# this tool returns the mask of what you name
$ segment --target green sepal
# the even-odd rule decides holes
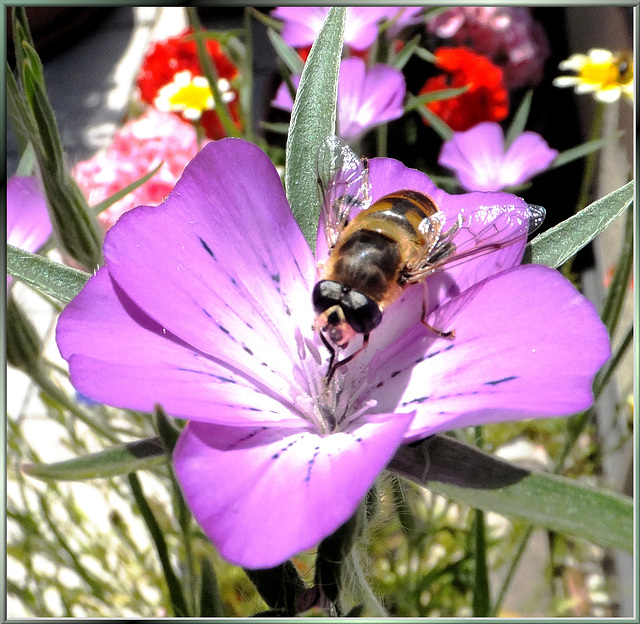
[[[304,67],[291,114],[290,130],[286,145],[285,185],[287,197],[294,215],[310,247],[314,250],[320,211],[317,186],[317,158],[320,147],[325,138],[335,133],[337,89],[345,19],[345,7],[332,7],[312,47]]]
[[[591,241],[630,206],[633,200],[634,183],[630,182],[625,185],[593,203],[576,214],[549,230],[539,235],[526,246],[524,255],[523,263],[531,263],[540,264],[555,268],[561,265]]]
[[[305,584],[292,562],[288,560],[282,564],[273,568],[265,569],[245,569],[246,574],[270,609],[281,610],[286,616],[293,616],[296,612],[296,599],[306,588]]]
[[[9,364],[29,374],[35,369],[40,367],[42,350],[43,350],[42,342],[38,333],[28,317],[16,302],[13,296],[9,296],[7,302],[6,326],[7,330],[7,360]]]
[[[359,514],[366,511],[360,506],[353,515],[332,534],[322,540],[318,547],[316,561],[314,582],[316,586],[320,588],[326,597],[333,603],[337,601],[342,584],[342,572],[344,563],[354,544],[362,525]]]
[[[46,481],[77,481],[100,478],[108,478],[133,472],[139,470],[151,469],[167,461],[168,456],[162,442],[159,437],[155,437],[118,445],[105,450],[64,461],[48,464],[24,464],[20,467],[24,473],[35,478]]]
[[[534,472],[519,467],[449,437],[436,435],[418,444],[402,446],[388,465],[388,469],[448,498],[485,511],[490,511],[548,529],[583,538],[601,546],[618,548],[629,552],[633,550],[634,508],[633,499],[614,492],[590,486],[575,480],[551,474]]]
[[[7,245],[7,272],[30,286],[36,290],[66,303],[72,300],[80,291],[91,276],[87,273],[61,264],[39,255],[22,250],[11,245]]]

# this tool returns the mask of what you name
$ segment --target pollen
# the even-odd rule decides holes
[[[154,101],[154,105],[160,110],[167,112],[180,112],[186,119],[198,120],[204,111],[215,109],[215,100],[206,78],[202,76],[194,76],[187,70],[175,74],[172,82],[162,87]],[[231,89],[230,83],[225,79],[219,79],[217,85],[223,102],[228,103],[235,99],[235,94]]]

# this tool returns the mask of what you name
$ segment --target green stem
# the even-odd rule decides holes
[[[474,509],[475,519],[474,525],[475,533],[475,567],[474,588],[472,609],[474,617],[485,617],[489,616],[491,612],[489,583],[487,562],[486,557],[486,532],[484,512],[478,509]]]
[[[385,124],[376,127],[376,156],[381,157],[385,157],[387,153],[388,133],[388,126]]]
[[[596,167],[596,160],[600,152],[598,150],[589,153],[586,158],[584,171],[577,203],[574,212],[577,213],[587,206],[589,194],[591,188]],[[592,121],[589,140],[595,140],[601,137],[604,112],[604,103],[597,101],[596,107]],[[569,258],[560,268],[561,272],[566,278],[571,279],[573,263],[573,258]]]
[[[630,208],[627,212],[627,218],[625,226],[625,237],[619,259],[603,307],[601,317],[609,332],[611,338],[615,332],[629,284],[633,266],[634,228],[634,211]]]
[[[251,18],[251,14],[245,6],[243,18],[244,32],[244,43],[245,53],[243,61],[243,66],[242,77],[243,75],[241,110],[243,109],[245,137],[249,140],[253,140],[252,113],[253,68],[253,56]]]
[[[529,540],[534,530],[533,526],[529,525],[522,536],[501,587],[497,597],[493,605],[490,615],[492,617],[498,617],[500,612],[509,587],[514,577],[517,568],[525,551]]]
[[[582,208],[586,206],[588,202],[589,194],[591,188],[596,167],[596,162],[600,151],[595,151],[588,154],[586,158],[584,173],[580,190],[579,197],[575,212],[579,212]],[[589,140],[592,141],[601,138],[605,104],[602,102],[597,101],[595,110],[592,122]]]

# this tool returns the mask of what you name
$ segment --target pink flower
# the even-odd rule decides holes
[[[342,60],[337,94],[338,134],[346,140],[351,141],[360,137],[367,131],[378,125],[401,117],[404,111],[403,102],[406,92],[406,84],[402,72],[388,65],[377,64],[368,69],[362,59],[355,57]],[[287,85],[282,83],[271,105],[291,112],[293,104]],[[299,84],[300,77],[296,76],[293,80],[295,87]]]
[[[505,85],[509,90],[539,83],[543,75],[544,65],[550,53],[548,41],[544,30],[540,24],[532,18],[531,9],[524,7],[455,7],[442,12],[427,24],[428,30],[443,39],[450,39],[460,45],[466,45],[481,54],[490,57],[502,70]]]
[[[151,107],[140,118],[130,121],[116,133],[112,145],[107,151],[89,160],[78,163],[73,170],[73,175],[92,206],[101,202],[143,176],[163,162],[161,168],[152,178],[101,213],[99,219],[105,230],[109,229],[122,214],[139,205],[158,205],[165,199],[181,175],[186,165],[200,149],[195,128],[171,113],[163,112]]]
[[[439,164],[454,170],[462,187],[470,191],[496,191],[521,184],[547,168],[558,155],[558,151],[550,148],[544,139],[536,133],[528,131],[524,132],[515,139],[509,148],[505,149],[503,130],[499,124],[494,122],[482,122],[463,132],[455,132],[450,140],[443,144],[438,160]]]
[[[456,328],[453,342],[426,330],[420,319],[425,292],[418,284],[387,309],[367,348],[327,387],[327,353],[313,329],[312,291],[317,280],[316,261],[291,212],[277,171],[263,151],[248,142],[228,137],[205,147],[193,160],[167,200],[159,208],[140,207],[124,215],[104,240],[105,263],[59,316],[56,342],[69,365],[71,381],[79,392],[95,401],[148,412],[159,402],[172,416],[188,420],[172,455],[173,465],[186,502],[203,530],[226,560],[251,569],[276,566],[327,537],[351,516],[377,476],[401,445],[455,428],[536,417],[554,417],[586,409],[592,402],[592,378],[610,354],[608,335],[593,306],[559,272],[537,265],[520,266],[530,212],[524,200],[505,193],[450,195],[436,188],[427,176],[392,159],[374,158],[370,162],[372,200],[404,187],[429,194],[451,224],[460,215],[472,215],[469,228],[455,236],[462,245],[496,227],[515,236],[515,243],[430,277],[427,322],[442,329]]]

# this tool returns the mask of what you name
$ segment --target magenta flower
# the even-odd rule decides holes
[[[453,7],[435,16],[427,25],[428,30],[442,39],[452,40],[455,44],[468,46],[477,52],[488,57],[502,69],[504,83],[508,90],[538,84],[543,76],[545,63],[550,54],[549,44],[544,30],[540,23],[533,19],[530,8],[524,7]]]
[[[557,150],[552,149],[541,136],[534,132],[526,131],[517,137],[506,151],[503,130],[497,122],[482,122],[466,131],[454,133],[451,139],[443,143],[438,160],[439,164],[454,170],[462,187],[471,191],[495,191],[522,184],[549,167],[558,154]]]
[[[341,60],[337,99],[337,113],[338,135],[348,141],[352,141],[362,136],[365,132],[378,125],[401,117],[404,111],[403,103],[406,92],[406,84],[402,72],[388,65],[377,64],[368,69],[362,59],[354,57]],[[286,84],[282,83],[279,88],[271,105],[284,110],[291,111],[294,104]],[[300,77],[296,76],[293,80],[295,87],[299,85]]]
[[[52,233],[52,228],[48,213],[46,200],[43,193],[40,182],[35,176],[13,176],[8,179],[7,186],[7,243],[11,245],[32,253],[37,251]],[[10,285],[13,277],[7,275],[7,289]]]
[[[103,229],[108,230],[123,213],[138,205],[156,205],[162,202],[172,189],[189,161],[193,158],[200,148],[196,131],[192,124],[184,122],[176,115],[149,107],[142,116],[128,122],[116,132],[113,142],[108,150],[86,161],[79,162],[71,172],[91,205],[96,205],[145,175],[162,163],[160,169],[153,177],[98,215]]]
[[[197,521],[227,561],[250,568],[272,567],[319,542],[346,521],[401,444],[452,428],[506,420],[571,414],[592,404],[592,377],[610,354],[607,334],[594,309],[558,272],[538,265],[518,266],[525,240],[461,265],[431,280],[427,322],[445,330],[456,328],[455,341],[440,338],[420,324],[422,287],[413,287],[386,312],[368,347],[324,387],[328,353],[312,330],[311,294],[316,278],[316,262],[288,206],[279,176],[266,155],[257,147],[240,139],[224,139],[206,146],[191,162],[167,200],[156,208],[140,207],[125,214],[107,234],[104,245],[105,264],[60,315],[56,338],[76,389],[90,399],[121,407],[150,412],[158,402],[173,416],[189,420],[173,452],[173,464],[187,502]],[[510,208],[507,226],[526,233],[527,204],[508,193],[451,196],[437,189],[425,175],[389,158],[370,160],[373,199],[401,187],[429,192],[451,223],[461,210]]]
[[[278,7],[271,12],[272,16],[283,21],[282,37],[291,47],[305,47],[313,44],[331,7],[293,7]],[[344,37],[344,43],[356,50],[363,50],[373,45],[378,33],[378,25],[390,16],[392,11],[394,16],[398,11],[398,7],[347,7]]]

